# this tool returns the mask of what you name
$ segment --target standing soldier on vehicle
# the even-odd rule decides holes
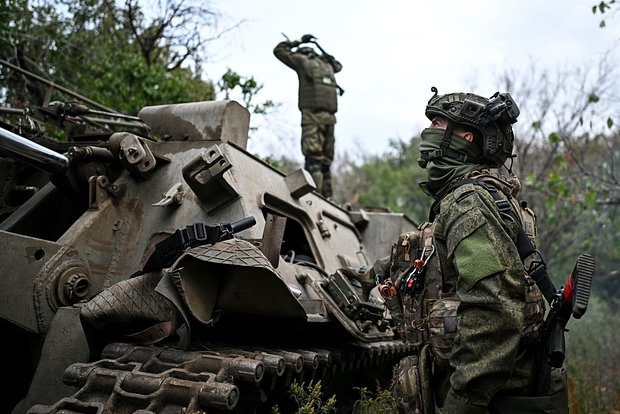
[[[535,248],[536,227],[534,212],[514,200],[520,188],[520,182],[504,164],[512,155],[514,137],[511,125],[517,121],[519,110],[509,94],[495,94],[489,99],[470,93],[454,93],[442,95],[435,94],[428,102],[425,113],[432,124],[422,131],[419,164],[427,173],[427,180],[419,184],[435,200],[430,213],[430,222],[424,223],[417,231],[404,233],[393,246],[389,274],[386,298],[401,319],[401,331],[407,342],[416,344],[419,354],[400,361],[395,391],[401,412],[458,414],[471,413],[567,413],[566,371],[562,369],[541,369],[542,354],[541,337],[545,308],[543,297],[553,296],[555,290],[545,285],[549,276],[539,268],[544,264]],[[393,304],[396,297],[401,303],[402,314]]]
[[[342,69],[342,65],[334,57],[323,50],[315,40],[314,36],[306,34],[300,40],[280,42],[274,49],[275,56],[285,64],[297,72],[299,81],[298,106],[302,114],[301,124],[302,128],[301,147],[305,160],[305,169],[310,172],[317,186],[317,190],[326,197],[332,197],[331,164],[334,157],[334,127],[336,122],[337,102],[337,96],[345,92],[337,85],[334,75]],[[317,54],[313,48],[308,46],[300,47],[300,45],[311,43],[318,47],[322,54]]]

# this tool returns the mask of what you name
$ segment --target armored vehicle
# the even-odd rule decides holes
[[[56,102],[10,115],[16,121],[0,123],[0,248],[2,252],[0,287],[1,350],[11,371],[6,370],[0,411],[19,413],[176,413],[269,412],[276,404],[282,412],[291,412],[290,384],[321,381],[325,396],[336,395],[343,413],[349,409],[357,387],[387,387],[394,363],[412,351],[399,337],[372,280],[365,279],[366,271],[379,258],[388,254],[390,243],[416,224],[404,215],[367,209],[353,211],[315,193],[312,178],[302,169],[286,174],[246,151],[250,112],[232,100],[144,107],[135,118],[92,109],[81,104]],[[65,135],[61,140],[50,140],[37,125],[42,120],[56,125]]]

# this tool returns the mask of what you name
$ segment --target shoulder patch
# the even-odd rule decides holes
[[[468,237],[481,227],[487,222],[483,214],[477,208],[472,208],[468,210],[460,212],[454,215],[454,219],[451,224],[452,225],[448,234],[446,234],[447,244],[447,252],[449,257],[452,257],[455,250],[459,243]]]
[[[483,225],[459,241],[453,252],[454,261],[461,280],[470,288],[474,286],[478,281],[486,277],[505,271],[506,267],[502,262],[501,258],[491,240],[486,233],[486,226]]]

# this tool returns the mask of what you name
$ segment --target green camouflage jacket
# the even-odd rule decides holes
[[[514,243],[519,225],[507,216],[501,216],[490,193],[479,185],[466,184],[457,188],[441,200],[435,222],[435,241],[444,280],[444,291],[455,291],[460,299],[458,310],[458,329],[450,358],[450,369],[437,384],[436,396],[443,413],[487,413],[492,399],[504,395],[529,395],[533,388],[536,347],[523,343],[521,334],[524,325],[526,285],[523,266]],[[504,192],[502,196],[519,191],[505,181],[500,183]]]

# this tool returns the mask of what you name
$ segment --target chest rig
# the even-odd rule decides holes
[[[402,233],[396,243],[392,245],[389,270],[389,277],[379,289],[384,298],[398,329],[399,333],[405,342],[419,346],[428,341],[427,316],[432,305],[440,296],[442,292],[443,284],[441,271],[434,241],[434,227],[432,223],[425,222],[415,230]]]
[[[442,268],[450,264],[441,262],[446,258],[445,246],[435,240],[433,223],[425,222],[415,230],[402,233],[396,243],[392,245],[390,262],[389,277],[380,290],[404,341],[419,347],[429,343],[439,367],[447,368],[454,338],[457,332],[457,310],[460,303],[453,286],[445,282]],[[524,265],[524,295],[525,299],[524,320],[521,336],[524,344],[532,343],[538,339],[541,331],[544,317],[545,307],[541,291],[544,287],[544,280],[540,283],[532,278],[531,273],[535,273],[540,261],[536,260],[534,245],[536,234],[536,220],[534,212],[525,206],[517,203],[514,199],[502,197],[496,187],[479,179],[465,179],[457,181],[447,193],[459,186],[470,183],[483,186],[492,196],[499,211],[507,225],[510,220],[514,220],[518,225],[519,230],[515,242]]]

